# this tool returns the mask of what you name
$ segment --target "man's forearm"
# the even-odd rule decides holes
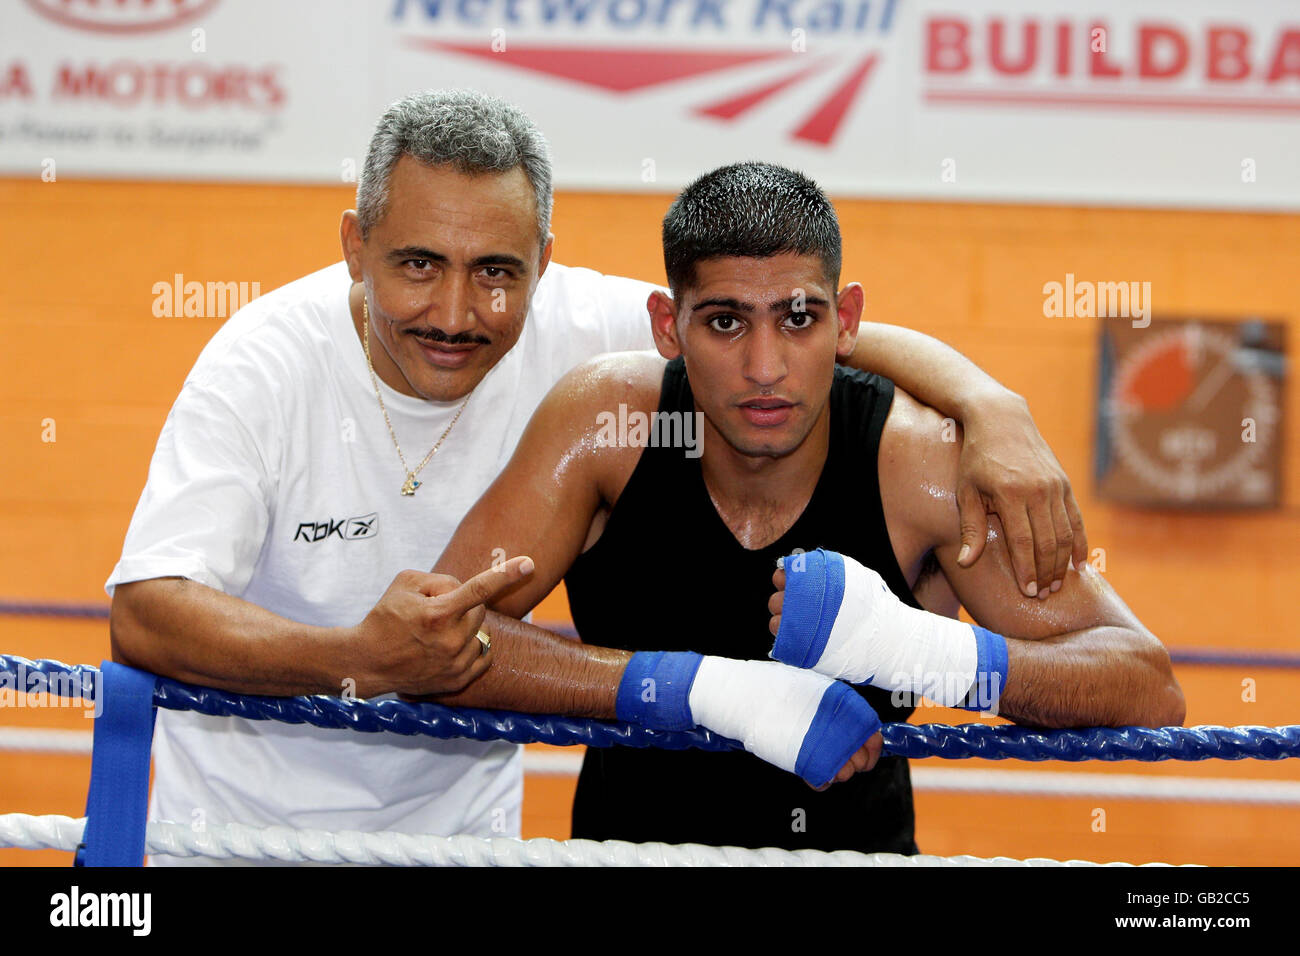
[[[859,327],[855,350],[843,364],[885,376],[925,404],[958,421],[966,422],[974,409],[995,400],[1013,400],[1018,397],[960,353],[936,338],[917,331],[889,324],[862,322]]]
[[[488,670],[460,693],[439,695],[434,699],[447,706],[474,707],[607,719],[614,719],[617,691],[631,652],[593,646],[570,640],[525,622],[489,611],[483,629],[490,635],[494,660]]]
[[[118,662],[186,682],[215,687],[238,693],[283,696],[306,694],[340,694],[356,670],[349,658],[348,636],[343,628],[314,627],[289,620],[245,601],[183,578],[159,578],[120,585],[114,593],[110,624],[113,657]]]
[[[1139,726],[1181,726],[1186,715],[1182,692],[1170,669],[1167,652],[1157,640],[1121,627],[1103,626],[1038,640],[1007,639],[1008,669],[1006,686],[998,703],[998,714],[1020,723],[1044,727]]]

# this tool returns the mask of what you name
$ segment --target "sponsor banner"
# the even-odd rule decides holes
[[[508,98],[531,114],[553,142],[558,186],[635,190],[673,190],[706,169],[737,159],[762,158],[803,168],[837,195],[1300,209],[1300,12],[1282,0],[1228,6],[1208,0],[1105,0],[1052,4],[1028,0],[626,0],[278,0],[17,0],[0,8],[0,170],[15,175],[57,174],[353,182],[374,122],[385,103],[412,90],[438,86],[473,86]]]

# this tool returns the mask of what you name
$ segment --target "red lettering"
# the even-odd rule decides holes
[[[121,105],[139,100],[145,88],[145,74],[138,65],[124,60],[112,64],[108,67],[103,95]]]
[[[1059,76],[1068,76],[1070,71],[1071,57],[1071,40],[1072,32],[1070,22],[1062,21],[1057,24],[1056,34],[1057,38],[1056,47],[1055,74]]]
[[[1121,68],[1111,63],[1106,59],[1109,42],[1109,29],[1104,23],[1095,22],[1089,27],[1090,72],[1092,76],[1118,77],[1122,75]]]
[[[1300,30],[1288,30],[1283,32],[1279,38],[1274,57],[1266,78],[1269,83],[1274,82],[1286,76],[1293,76],[1300,77]]]
[[[175,77],[174,83],[177,99],[180,104],[191,108],[203,106],[206,100],[210,98],[221,100],[219,84],[224,74],[218,74],[214,82],[205,68],[194,65],[186,65],[181,68]]]
[[[1004,20],[995,17],[990,23],[990,64],[996,72],[1011,75],[1027,73],[1035,65],[1037,57],[1038,24],[1032,21],[1025,22],[1022,28],[1021,56],[1018,62],[1011,62],[1004,56]]]
[[[1189,58],[1189,48],[1187,40],[1180,30],[1167,26],[1144,26],[1139,29],[1139,63],[1138,76],[1145,78],[1168,78],[1176,76],[1185,69]],[[1158,62],[1157,49],[1162,46],[1168,51],[1163,66]]]
[[[927,49],[926,60],[927,70],[932,73],[959,73],[969,69],[971,60],[967,44],[969,39],[969,26],[965,21],[954,19],[933,19],[927,22]]]
[[[152,69],[152,98],[154,102],[161,105],[167,101],[168,87],[168,79],[172,68],[167,64],[155,64]]]
[[[15,62],[9,68],[0,82],[0,97],[6,97],[14,95],[26,98],[30,98],[33,94],[26,68],[22,62]]]
[[[1119,43],[1107,21],[1037,17],[1002,14],[967,19],[956,15],[927,18],[925,25],[924,67],[930,75],[986,74],[991,78],[1034,76],[1046,81],[1092,81],[1094,92],[1115,79],[1135,80],[1149,88],[1159,88],[1160,81],[1185,80],[1203,90],[1233,85],[1296,84],[1300,79],[1300,24],[1278,25],[1265,34],[1246,24],[1223,22],[1127,21],[1120,28],[1125,34]],[[285,95],[271,68],[251,73],[247,94],[264,108],[279,106]]]
[[[1250,37],[1246,30],[1233,27],[1215,27],[1207,30],[1207,53],[1206,76],[1209,81],[1233,81],[1243,79],[1250,74],[1250,64],[1247,58]]]
[[[270,107],[280,107],[286,98],[285,91],[278,81],[275,67],[269,67],[257,74],[260,85],[265,89],[267,96],[266,105]]]
[[[276,65],[253,70],[239,65],[217,69],[192,63],[144,63],[117,61],[107,66],[60,64],[54,89],[54,96],[107,101],[124,107],[146,100],[158,105],[173,104],[189,109],[200,109],[219,104],[233,104],[254,109],[275,109],[285,101],[286,93],[279,80]],[[7,76],[0,71],[0,98],[7,92],[6,84],[26,83],[25,77],[18,77],[13,66]]]
[[[79,74],[71,65],[63,64],[58,70],[54,92],[55,96],[79,97],[85,95],[100,97],[104,96],[105,82],[104,75],[93,65],[84,67]]]

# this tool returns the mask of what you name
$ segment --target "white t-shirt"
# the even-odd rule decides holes
[[[165,576],[187,577],[301,623],[345,627],[360,622],[402,569],[430,570],[462,519],[507,462],[532,413],[553,384],[574,365],[600,352],[653,347],[645,304],[653,285],[552,263],[540,279],[519,341],[475,388],[459,421],[419,477],[424,483],[413,497],[399,495],[405,476],[379,407],[348,306],[350,276],[341,262],[256,299],[230,319],[203,349],[164,425],[121,557],[106,586]],[[519,745],[353,732],[159,709],[153,750],[155,777],[149,818],[160,820],[492,836],[519,835],[523,761]],[[380,382],[391,423],[411,465],[419,461],[449,425],[461,402],[437,403],[402,395]]]

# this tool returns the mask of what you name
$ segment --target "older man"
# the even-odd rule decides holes
[[[569,369],[596,353],[649,346],[648,284],[551,264],[551,174],[545,141],[524,115],[502,102],[464,91],[415,95],[390,106],[372,137],[354,211],[344,213],[341,234],[345,260],[257,299],[228,322],[203,350],[166,421],[119,563],[109,580],[115,658],[172,677],[254,694],[450,695],[471,685],[490,669],[496,652],[483,653],[484,601],[529,571],[516,559],[467,581],[406,570],[427,567],[505,463],[542,397]],[[520,749],[514,745],[335,733],[308,727],[166,712],[158,717],[151,818],[488,835],[518,834],[522,788]],[[905,331],[878,326],[858,354],[967,425],[967,448],[983,449],[967,491],[968,563],[983,549],[984,503],[1011,516],[1024,537],[1021,581],[1044,595],[1084,544],[1069,488],[1019,401],[943,345]],[[979,475],[1032,474],[1028,494],[1011,494]],[[519,647],[539,638],[517,624],[499,640]]]

